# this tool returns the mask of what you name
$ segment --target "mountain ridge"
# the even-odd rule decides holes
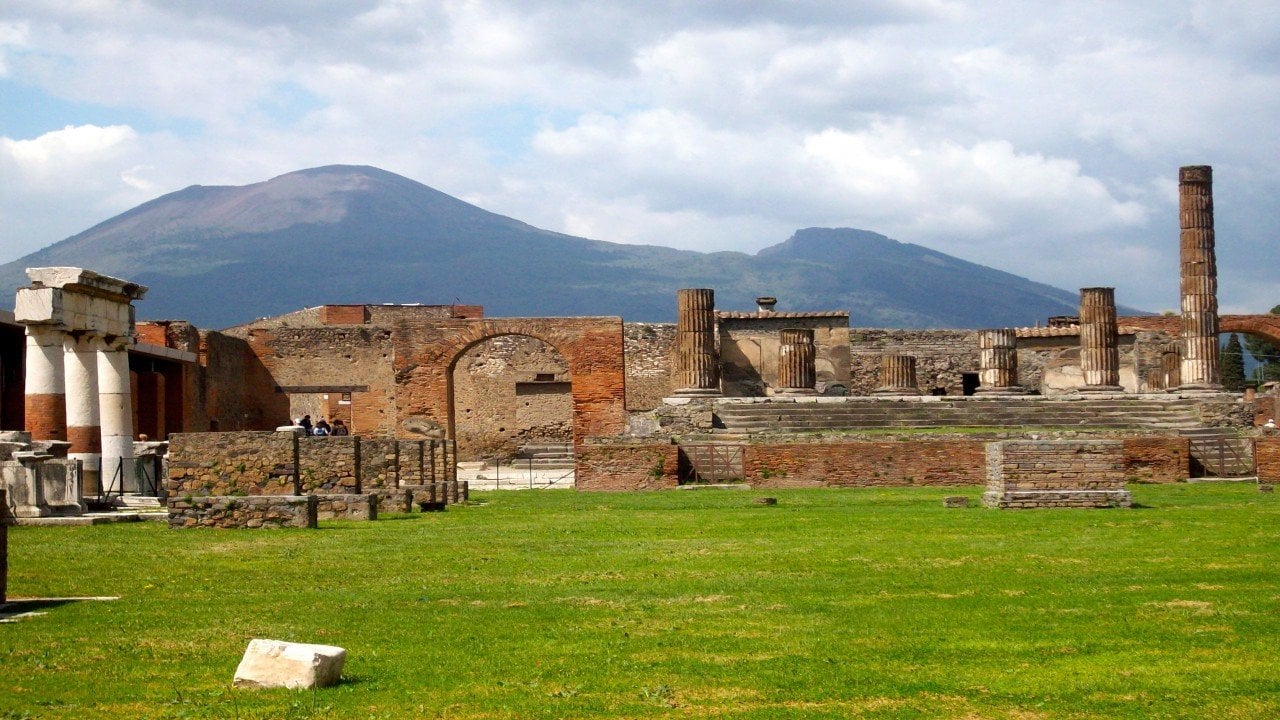
[[[332,165],[292,172],[245,186],[192,186],[155,198],[53,245],[0,267],[0,293],[27,284],[22,268],[40,265],[79,265],[152,287],[138,308],[139,318],[188,319],[202,327],[224,327],[324,303],[480,303],[493,316],[620,315],[631,322],[674,320],[674,290],[683,287],[712,287],[722,309],[748,309],[760,294],[780,297],[780,309],[849,310],[852,325],[868,327],[999,327],[1032,324],[1054,314],[1075,314],[1075,294],[870,231],[847,228],[803,228],[784,241],[751,254],[734,251],[708,253],[657,246],[617,244],[545,230],[489,211],[399,175],[369,166]]]

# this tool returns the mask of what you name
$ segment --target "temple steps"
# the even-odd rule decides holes
[[[1097,427],[1129,429],[1179,430],[1202,427],[1196,404],[1188,401],[1063,400],[993,399],[914,402],[855,398],[843,403],[720,403],[715,412],[728,432],[769,433],[896,428],[911,429],[959,427]]]

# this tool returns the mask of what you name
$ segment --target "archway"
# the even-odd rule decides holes
[[[533,445],[571,444],[572,440],[572,378],[567,360],[550,344],[528,335],[497,335],[473,344],[456,359],[450,376],[451,420],[459,461],[495,458],[505,462],[515,457],[521,449]]]

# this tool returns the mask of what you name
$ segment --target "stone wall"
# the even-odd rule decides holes
[[[1190,476],[1190,439],[1182,437],[1152,437],[1129,437],[1123,439],[1124,473],[1127,482],[1146,483],[1172,483],[1184,481]]]
[[[678,447],[670,442],[637,441],[629,442],[592,439],[578,446],[575,459],[576,489],[590,491],[623,491],[671,488],[678,486]]]
[[[743,459],[745,480],[755,487],[819,486],[846,487],[976,485],[985,479],[984,442],[972,440],[922,440],[907,442],[896,441],[800,442],[770,444],[754,443],[746,445]]]
[[[298,439],[299,476],[302,494],[335,495],[361,493],[361,438],[357,436],[340,437],[303,437]]]
[[[170,437],[170,449],[168,494],[171,503],[182,496],[282,495],[297,495],[300,489],[296,483],[299,453],[298,436],[288,432],[237,431],[231,432],[178,434]]]
[[[979,356],[976,330],[909,330],[857,328],[850,330],[851,350],[851,374],[850,395],[868,395],[880,385],[881,356],[885,354],[911,355],[916,357],[917,379],[923,394],[963,395],[963,373],[977,373],[979,365]]]
[[[273,496],[202,497],[170,498],[168,526],[175,529],[197,527],[240,528],[281,528],[285,527],[308,528],[317,528],[318,500],[316,496],[271,495]]]
[[[672,395],[674,388],[672,377],[676,327],[673,323],[624,323],[624,352],[626,364],[626,406],[629,411],[651,410],[661,405],[662,399]]]
[[[343,519],[371,521],[377,519],[381,496],[375,492],[371,494],[345,494],[317,495],[317,519]]]
[[[1120,440],[1014,440],[988,443],[986,449],[987,489],[982,500],[988,507],[1011,508],[1082,507],[1127,507],[1131,505],[1131,496],[1124,486],[1125,478],[1124,446]]]

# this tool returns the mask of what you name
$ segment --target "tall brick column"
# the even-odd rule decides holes
[[[873,391],[874,394],[900,395],[921,394],[917,383],[916,364],[916,357],[909,355],[886,354],[881,357],[880,386]]]
[[[99,401],[101,432],[102,468],[102,482],[109,492],[119,492],[133,489],[133,446],[132,403],[127,348],[131,341],[128,337],[120,338],[108,338],[104,346],[96,354],[99,389]]]
[[[99,418],[99,394],[97,355],[103,347],[101,338],[91,333],[69,333],[65,337],[65,372],[67,431],[67,440],[71,443],[68,456],[81,461],[83,470],[83,489],[86,494],[96,494],[99,489],[99,469],[101,454],[101,430]]]
[[[682,289],[677,292],[678,314],[677,318],[676,396],[700,396],[707,397],[720,395],[719,357],[716,348],[716,322],[713,289]]]
[[[1212,191],[1212,170],[1210,166],[1184,166],[1179,172],[1180,249],[1181,263],[1181,383],[1179,390],[1222,391],[1219,376],[1218,318],[1214,218]]]
[[[814,330],[805,328],[781,329],[778,359],[778,384],[777,395],[816,395],[816,351],[814,343]]]
[[[1007,395],[1022,394],[1025,390],[1018,385],[1017,336],[1013,328],[983,330],[978,333],[980,387],[975,391],[980,394]]]
[[[57,326],[30,324],[26,327],[25,379],[25,427],[34,439],[45,439],[65,441],[67,437],[64,366],[64,331]]]
[[[1080,310],[1080,356],[1085,385],[1081,390],[1088,392],[1124,392],[1119,382],[1119,365],[1118,334],[1114,296],[1114,288],[1081,288]]]

